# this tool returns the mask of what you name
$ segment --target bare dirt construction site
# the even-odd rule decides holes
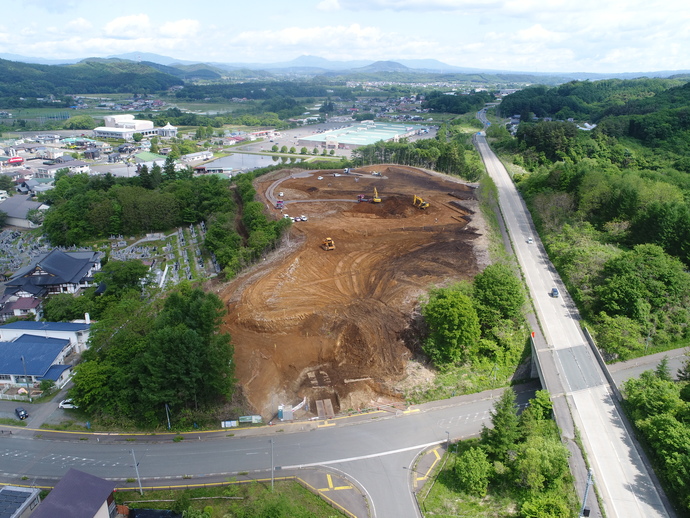
[[[248,402],[264,417],[273,418],[279,404],[294,405],[306,399],[307,405],[295,415],[327,415],[400,402],[397,386],[407,375],[406,366],[414,347],[410,330],[420,298],[431,287],[471,278],[487,264],[487,245],[474,187],[468,186],[458,180],[403,166],[379,166],[354,170],[354,175],[323,171],[282,170],[257,179],[256,188],[275,217],[307,215],[308,221],[295,221],[283,246],[255,267],[224,286],[220,293],[228,308],[225,329],[231,333],[235,349],[236,373]],[[358,194],[370,201],[376,187],[381,202],[357,202]],[[412,204],[415,194],[430,204],[426,209]],[[332,238],[335,248],[327,251],[322,245],[325,238]],[[283,210],[275,209],[275,199],[285,200]]]

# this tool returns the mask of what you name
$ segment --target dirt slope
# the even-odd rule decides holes
[[[279,404],[295,404],[306,397],[312,414],[316,413],[316,400],[330,400],[335,412],[380,405],[398,400],[392,385],[404,375],[406,361],[411,354],[403,339],[418,299],[430,286],[472,278],[481,266],[481,252],[486,249],[474,188],[411,168],[378,166],[383,177],[373,177],[360,168],[361,176],[339,176],[319,171],[306,178],[284,172],[261,178],[256,190],[262,194],[280,176],[285,180],[274,190],[284,192],[285,214],[309,216],[307,222],[295,222],[290,232],[290,242],[268,260],[226,286],[221,294],[228,306],[226,325],[236,347],[237,375],[249,401],[261,415],[271,419]],[[297,200],[357,199],[358,193],[372,198],[374,185],[378,190],[382,203],[357,203],[341,201],[293,202]],[[431,203],[425,210],[412,206],[414,193]],[[335,250],[326,251],[320,246],[326,236],[335,241]],[[283,215],[271,206],[277,218]]]

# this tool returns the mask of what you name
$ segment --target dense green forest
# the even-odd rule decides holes
[[[522,121],[529,121],[533,115],[539,118],[549,117],[564,120],[570,118],[580,120],[597,121],[611,111],[629,106],[632,101],[651,98],[667,89],[682,85],[685,81],[678,79],[636,79],[630,80],[611,79],[599,81],[574,81],[552,88],[542,85],[533,86],[519,91],[504,98],[498,108],[498,113],[505,118],[520,114]]]
[[[678,373],[681,383],[673,381],[668,366],[668,361],[665,357],[655,371],[644,372],[639,378],[632,378],[625,383],[623,390],[626,400],[626,411],[634,425],[654,465],[655,470],[676,507],[680,516],[690,516],[690,446],[690,357],[686,357],[684,367]]]
[[[500,151],[511,153],[513,162],[524,169],[513,176],[531,209],[544,243],[587,322],[595,332],[598,343],[611,359],[625,359],[653,351],[686,345],[690,339],[690,190],[690,162],[686,157],[690,134],[685,115],[690,109],[690,83],[670,88],[667,81],[642,79],[637,81],[617,81],[567,86],[573,91],[606,92],[601,96],[588,98],[592,111],[587,113],[601,117],[599,124],[593,131],[583,131],[570,122],[548,121],[521,123],[514,139],[501,128],[490,128],[489,134]],[[537,97],[532,98],[529,110],[553,110],[549,96],[543,96],[543,106]],[[634,93],[633,98],[624,103],[620,100]],[[504,102],[511,106],[511,95]]]
[[[494,100],[494,95],[486,91],[466,95],[458,94],[449,95],[440,91],[436,90],[430,92],[425,96],[425,100],[422,105],[423,108],[427,108],[434,112],[464,114],[477,111],[485,106],[485,104]]]
[[[133,423],[150,427],[161,426],[166,422],[166,407],[176,428],[187,428],[213,418],[210,411],[230,399],[235,388],[233,350],[228,334],[219,332],[225,310],[223,303],[217,296],[184,285],[164,298],[147,299],[137,289],[123,290],[114,302],[110,304],[91,329],[90,346],[83,356],[83,361],[76,367],[70,394],[84,411],[102,422],[120,426]]]
[[[143,64],[119,60],[84,61],[73,65],[50,65],[28,64],[0,59],[0,106],[7,108],[28,106],[26,101],[22,101],[18,98],[48,98],[51,107],[60,107],[61,104],[51,102],[50,96],[55,96],[64,103],[69,102],[65,95],[77,93],[148,93],[161,91],[183,83],[180,79]]]

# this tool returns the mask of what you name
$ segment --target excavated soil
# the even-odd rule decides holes
[[[300,177],[301,171],[283,171],[258,179],[257,190],[262,196],[280,178],[283,182],[274,187],[276,197],[281,190],[286,203],[283,212],[295,216],[306,214],[309,221],[294,223],[285,244],[250,271],[224,286],[220,292],[228,307],[225,329],[231,333],[235,347],[236,373],[246,397],[257,413],[269,419],[276,415],[278,404],[296,404],[306,399],[311,416],[316,414],[318,401],[330,401],[335,412],[392,404],[400,400],[395,387],[406,375],[406,362],[413,357],[406,340],[419,297],[433,286],[472,278],[485,264],[486,245],[474,188],[448,178],[404,166],[361,168],[362,176],[334,176],[331,171],[311,172],[309,177]],[[352,203],[361,193],[370,199],[376,186],[382,203]],[[429,208],[423,210],[411,205],[415,194],[430,202]],[[326,251],[320,246],[326,236],[333,238],[336,250]],[[264,199],[276,218],[283,216]],[[373,177],[365,172],[380,171],[384,177]]]

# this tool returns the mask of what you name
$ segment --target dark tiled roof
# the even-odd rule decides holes
[[[39,208],[43,203],[32,201],[30,196],[15,195],[15,196],[10,197],[0,203],[0,210],[6,213],[8,217],[26,219],[27,213],[31,210]]]
[[[62,478],[44,500],[36,509],[31,518],[93,518],[96,513],[106,501],[115,488],[114,483],[75,469],[71,468]]]
[[[29,265],[17,271],[13,277],[6,283],[8,292],[13,292],[12,288],[20,286],[23,290],[33,294],[39,294],[45,291],[44,287],[69,283],[76,284],[83,280],[94,263],[99,261],[100,252],[65,252],[55,249],[50,252],[41,256]],[[45,272],[41,275],[31,275],[38,267]]]

